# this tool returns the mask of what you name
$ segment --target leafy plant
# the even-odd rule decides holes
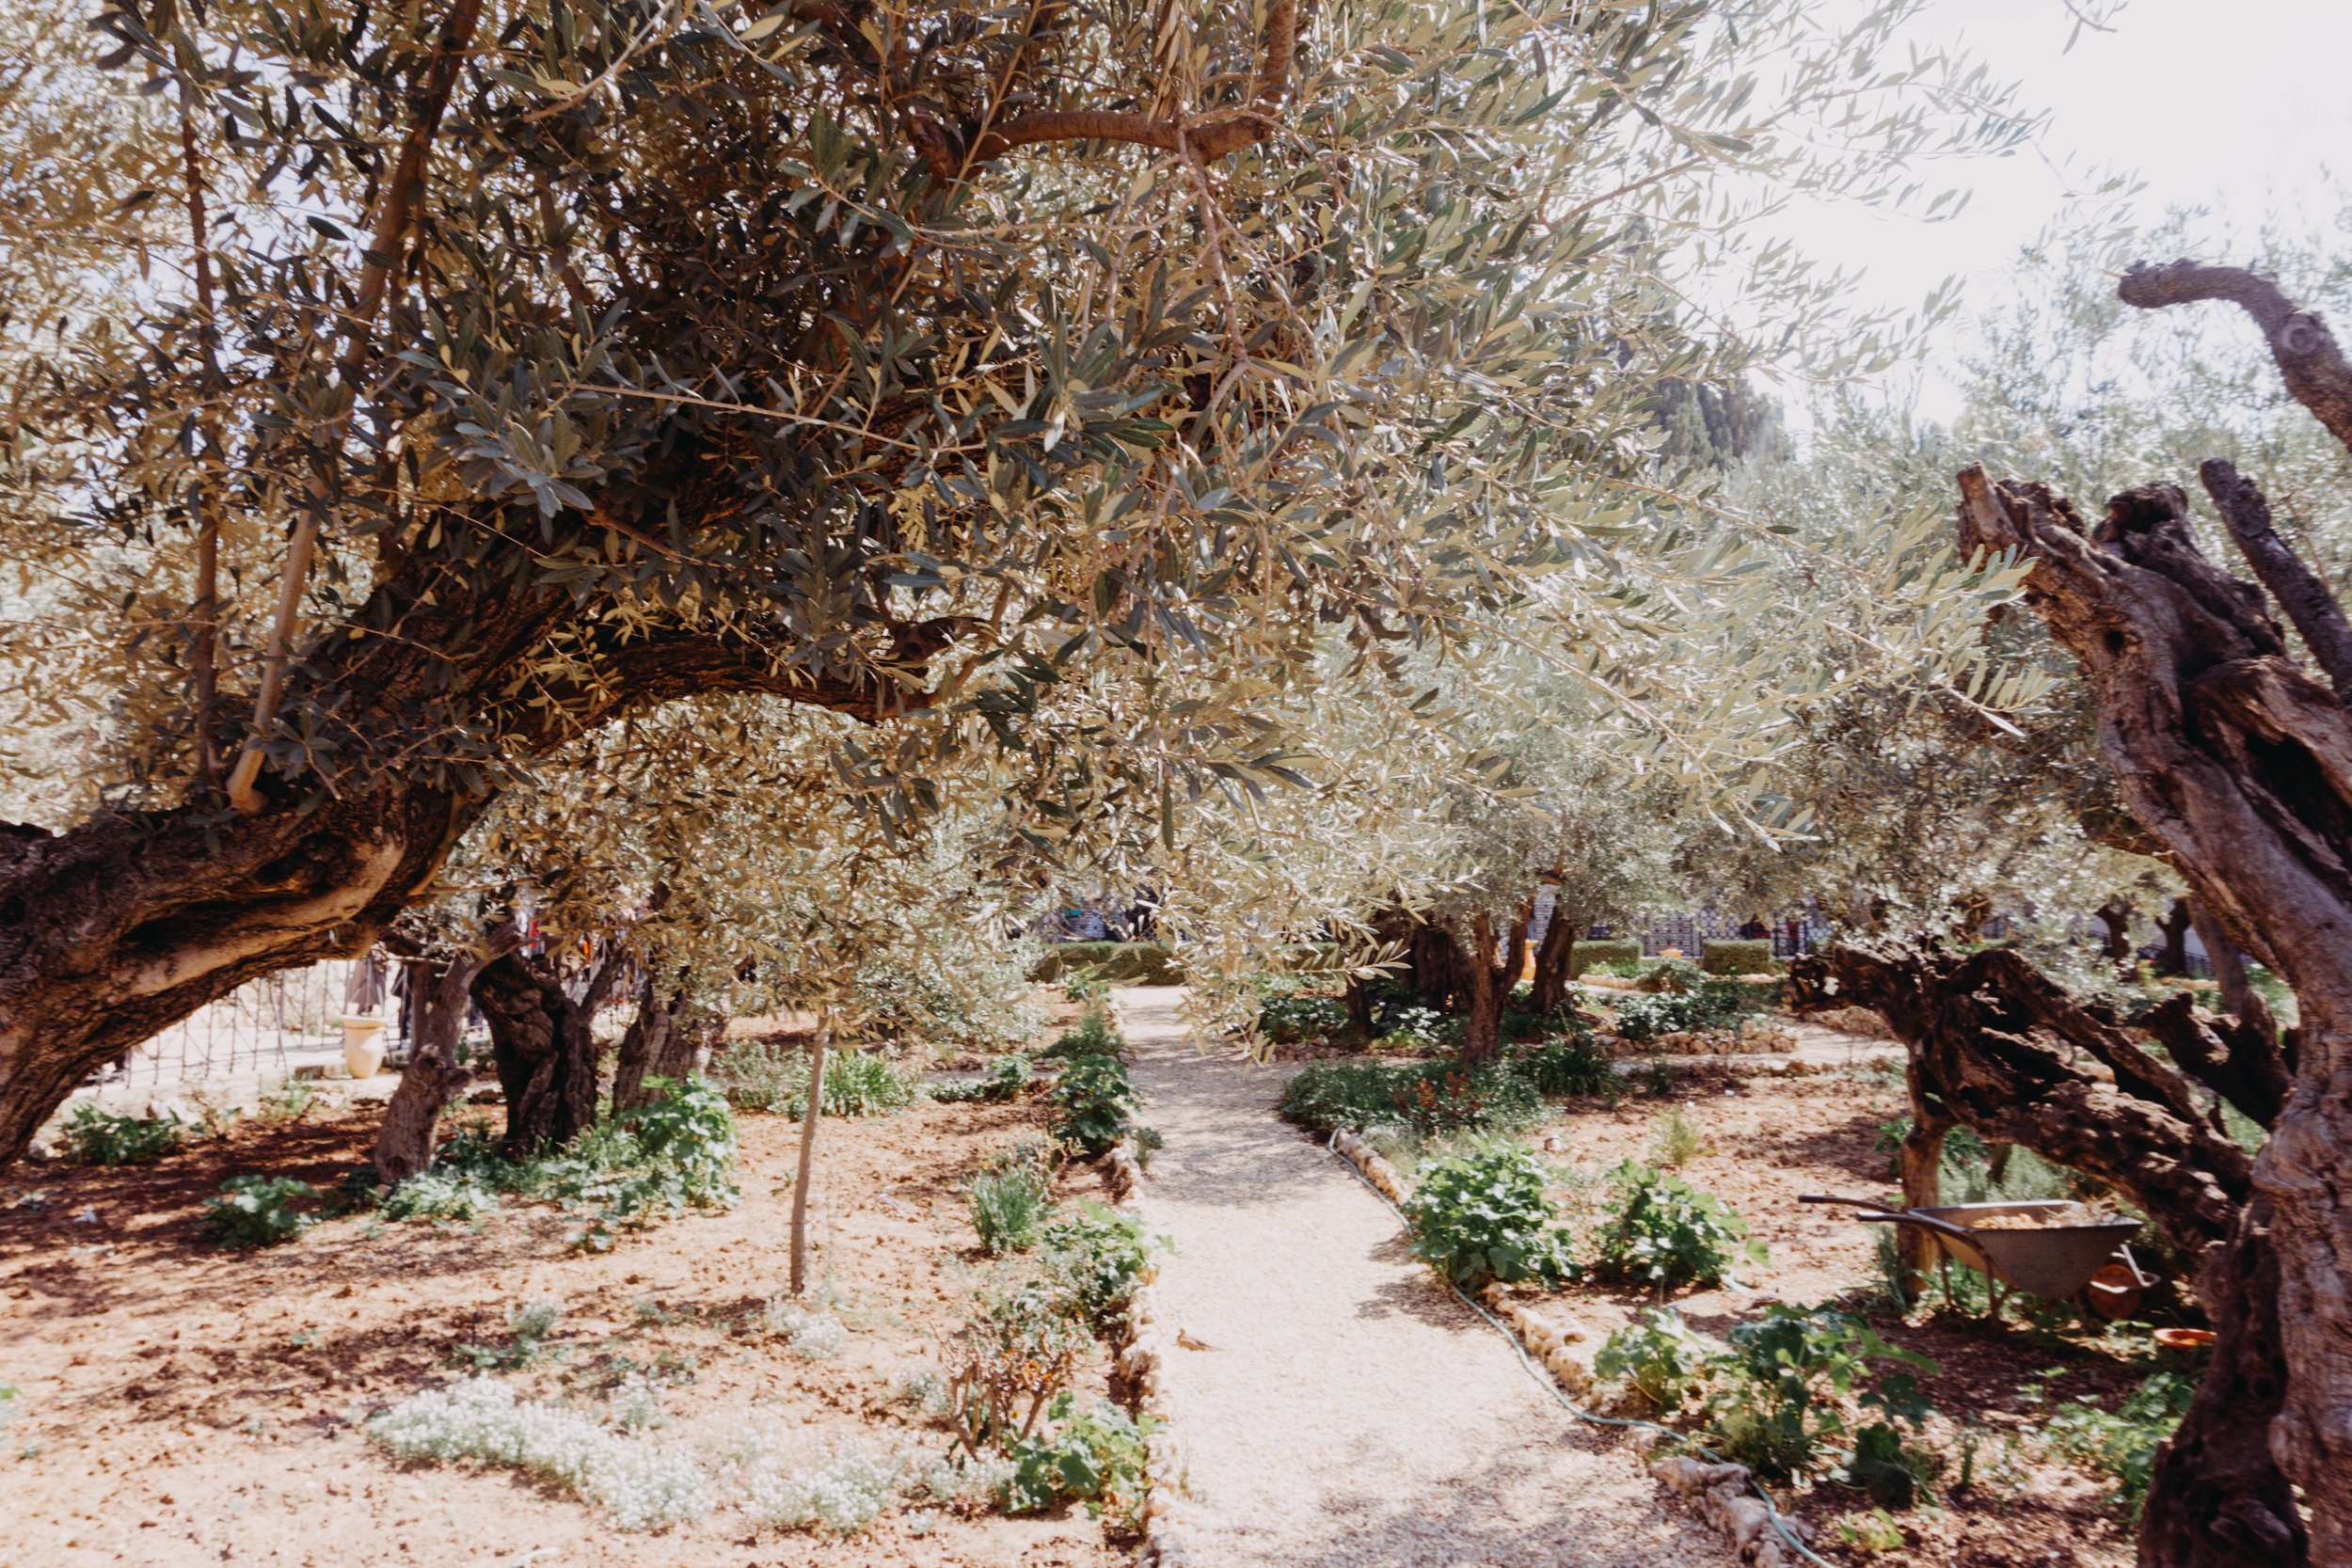
[[[191,1127],[175,1112],[139,1117],[106,1112],[93,1101],[86,1101],[77,1105],[59,1130],[72,1162],[89,1165],[117,1166],[153,1163],[181,1149]]]
[[[1565,1233],[1546,1192],[1547,1170],[1530,1152],[1514,1146],[1503,1146],[1436,1162],[1426,1167],[1404,1208],[1413,1232],[1415,1253],[1461,1288],[1473,1288],[1490,1279],[1511,1282],[1534,1279],[1551,1286],[1575,1274]]]
[[[1051,1096],[1061,1110],[1055,1125],[1056,1135],[1083,1148],[1089,1155],[1101,1155],[1116,1145],[1131,1126],[1138,1102],[1125,1067],[1113,1055],[1091,1055],[1071,1060]]]
[[[1678,1178],[1629,1159],[1611,1171],[1612,1195],[1597,1240],[1597,1271],[1611,1277],[1652,1285],[1661,1291],[1691,1284],[1711,1286],[1724,1282],[1738,1259],[1760,1265],[1768,1257],[1762,1244],[1749,1240],[1745,1222],[1718,1197],[1693,1189]]]
[[[1741,1019],[1763,1009],[1752,988],[1729,980],[1694,979],[1690,989],[1625,996],[1614,1003],[1615,1033],[1629,1041],[1645,1041],[1665,1034],[1736,1027]],[[1695,966],[1690,966],[1692,976],[1699,975]]]
[[[1078,1215],[1054,1224],[1043,1232],[1046,1275],[1068,1292],[1078,1315],[1098,1333],[1106,1334],[1141,1282],[1152,1254],[1168,1243],[1147,1231],[1139,1219],[1091,1199],[1081,1199]]]
[[[1071,1061],[1091,1056],[1116,1056],[1124,1049],[1125,1041],[1111,1019],[1106,1002],[1099,996],[1091,1000],[1075,1026],[1064,1033],[1039,1053],[1049,1058]]]
[[[907,1108],[917,1097],[916,1082],[894,1061],[867,1052],[838,1052],[827,1053],[823,1109],[826,1116],[856,1117],[888,1114]],[[805,1098],[796,1097],[795,1116],[805,1110]]]
[[[496,1193],[466,1171],[447,1172],[437,1168],[406,1178],[383,1196],[377,1205],[380,1214],[390,1220],[460,1221],[472,1219],[494,1210],[500,1201]]]
[[[1888,1362],[1932,1373],[1932,1361],[1887,1343],[1858,1317],[1836,1310],[1772,1304],[1762,1318],[1739,1324],[1725,1334],[1729,1351],[1711,1364],[1716,1383],[1708,1402],[1711,1426],[1724,1455],[1773,1479],[1799,1476],[1821,1467],[1822,1448],[1848,1433],[1847,1402],[1919,1428],[1932,1412],[1909,1370],[1876,1375],[1872,1363]]]
[[[1907,1544],[1907,1538],[1898,1522],[1882,1506],[1865,1513],[1850,1513],[1833,1521],[1839,1540],[1849,1546],[1865,1553],[1899,1550]]]
[[[1073,1314],[1071,1298],[1041,1281],[1031,1281],[983,1297],[983,1314],[962,1331],[949,1383],[949,1413],[959,1441],[976,1459],[984,1457],[992,1446],[1010,1447],[1030,1436],[1051,1402],[1068,1387],[1078,1357],[1091,1338]]]
[[[799,1047],[775,1040],[755,1040],[733,1046],[714,1064],[714,1077],[728,1102],[737,1109],[784,1115],[796,1118],[805,1114],[809,1054]],[[865,1051],[832,1051],[826,1056],[823,1111],[827,1117],[861,1117],[889,1114],[910,1106],[919,1095],[916,1080],[890,1059]]]
[[[739,1149],[738,1129],[725,1098],[698,1074],[680,1080],[648,1078],[643,1086],[652,1099],[620,1117],[620,1127],[632,1137],[641,1155],[680,1177],[688,1202],[701,1207],[732,1203],[737,1196],[732,1175]]]
[[[1258,1022],[1259,1029],[1267,1038],[1283,1043],[1337,1036],[1344,1031],[1348,1022],[1345,1005],[1337,999],[1309,995],[1269,996],[1261,1006]]]
[[[970,1191],[973,1222],[982,1246],[993,1256],[1026,1250],[1037,1243],[1051,1205],[1044,1180],[1030,1167],[1017,1166],[995,1171],[983,1170],[973,1177]]]
[[[224,1181],[220,1195],[206,1201],[201,1221],[208,1236],[216,1244],[239,1250],[272,1245],[295,1239],[315,1223],[313,1217],[292,1207],[294,1199],[317,1196],[310,1183],[290,1178],[247,1175],[232,1176]]]
[[[1065,1390],[1047,1410],[1048,1431],[1012,1445],[1009,1455],[1014,1467],[1004,1487],[1006,1512],[1016,1514],[1039,1512],[1070,1501],[1084,1501],[1090,1512],[1127,1534],[1140,1531],[1146,1490],[1147,1440],[1154,1423],[1148,1418],[1139,1422],[1112,1403],[1100,1401],[1085,1413],[1073,1413],[1073,1397]]]
[[[1595,1371],[1603,1378],[1622,1379],[1654,1409],[1672,1410],[1704,1381],[1705,1370],[1721,1348],[1689,1327],[1677,1308],[1657,1307],[1611,1333],[1594,1358]]]
[[[297,1122],[314,1107],[320,1094],[311,1080],[289,1077],[272,1093],[262,1098],[256,1107],[256,1115],[266,1124],[275,1126]]]
[[[1405,1124],[1425,1134],[1451,1132],[1509,1132],[1534,1125],[1545,1115],[1541,1098],[1529,1081],[1504,1064],[1441,1060],[1424,1063],[1337,1062],[1313,1064],[1294,1076],[1286,1086],[1280,1108],[1286,1117],[1324,1131]]]
[[[1704,1137],[1681,1109],[1676,1108],[1654,1117],[1651,1146],[1654,1157],[1662,1167],[1678,1168],[1700,1155],[1707,1148]]]
[[[1599,1051],[1590,1035],[1581,1031],[1519,1056],[1517,1066],[1518,1073],[1544,1096],[1614,1095],[1620,1083],[1609,1058]]]
[[[2140,1384],[2113,1413],[2103,1410],[2088,1395],[2055,1408],[2045,1429],[2046,1437],[2057,1450],[2092,1465],[2113,1480],[2112,1504],[2136,1522],[2146,1503],[2156,1450],[2185,1418],[2197,1389],[2193,1380],[2178,1372],[2158,1371]]]
[[[456,1348],[453,1358],[469,1364],[477,1372],[535,1365],[547,1353],[546,1341],[562,1317],[563,1304],[554,1297],[537,1297],[520,1304],[509,1314],[507,1343],[501,1345],[463,1344]]]

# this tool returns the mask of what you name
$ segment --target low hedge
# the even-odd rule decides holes
[[[1167,948],[1157,942],[1096,941],[1054,943],[1030,972],[1032,981],[1050,984],[1079,974],[1114,983],[1158,985],[1184,985],[1186,977]]]
[[[1596,939],[1579,941],[1574,944],[1569,960],[1570,978],[1579,977],[1589,969],[1601,964],[1638,961],[1644,956],[1639,939]]]
[[[1708,974],[1726,976],[1772,973],[1773,969],[1772,942],[1768,939],[1708,939],[1702,942],[1701,968]]]

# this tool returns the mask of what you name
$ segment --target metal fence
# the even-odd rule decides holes
[[[1794,916],[1767,923],[1738,919],[1710,911],[1685,913],[1654,915],[1633,924],[1620,933],[1609,927],[1595,927],[1594,937],[1620,936],[1639,938],[1645,956],[1661,956],[1672,949],[1695,959],[1702,955],[1704,942],[1710,940],[1771,940],[1774,958],[1786,958],[1811,952],[1830,937],[1829,924],[1810,915]]]
[[[362,960],[330,960],[262,977],[206,1006],[130,1052],[95,1080],[103,1086],[145,1087],[246,1077],[292,1074],[296,1069],[340,1060],[342,1016],[363,1008],[387,1019],[393,1035],[400,1033],[400,1000],[388,992],[386,971],[378,965],[373,990]]]

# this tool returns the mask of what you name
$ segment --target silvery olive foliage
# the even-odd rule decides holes
[[[1127,790],[1184,798],[1263,769],[1268,712],[1321,628],[1448,646],[1495,607],[1528,607],[1598,688],[1652,635],[1656,595],[1708,562],[1707,527],[1645,471],[1656,386],[1728,375],[1756,352],[1739,337],[1689,332],[1677,303],[1699,270],[1736,277],[1748,311],[1830,372],[1891,352],[1878,324],[1847,319],[1836,277],[1741,235],[1758,191],[1893,195],[1908,159],[2012,144],[2027,127],[1966,61],[1876,57],[1907,5],[1836,24],[1804,4],[1361,3],[1335,8],[878,6],[843,15],[639,0],[561,8],[118,4],[88,33],[26,14],[6,24],[34,52],[0,122],[0,270],[24,282],[0,333],[0,547],[12,562],[10,771],[95,781],[82,795],[19,804],[54,823],[105,800],[151,806],[200,794],[255,739],[272,776],[327,792],[386,766],[485,791],[690,641],[755,666],[670,683],[925,682],[943,726],[976,718],[1001,741],[1068,749],[1065,789],[1035,804],[1041,832]],[[333,656],[337,645],[424,637],[453,661],[468,626],[496,644],[499,679],[367,689]],[[1114,726],[1039,734],[1038,693],[1104,656],[1124,663]],[[872,775],[911,800],[940,743],[929,731],[869,742]],[[281,591],[295,607],[281,689],[252,728]],[[387,255],[371,237],[400,199],[414,211]]]

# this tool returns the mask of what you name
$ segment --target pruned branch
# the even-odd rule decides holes
[[[2275,531],[2268,503],[2260,489],[2223,459],[2209,459],[2201,466],[2200,478],[2245,559],[2290,619],[2341,698],[2352,705],[2352,627],[2331,591]]]
[[[2246,268],[2202,265],[2185,260],[2167,264],[2137,264],[2127,271],[2119,285],[2119,296],[2128,305],[2151,309],[2195,302],[2218,301],[2239,305],[2260,326],[2291,393],[2348,448],[2352,450],[2352,370],[2325,322],[2316,313],[2299,309],[2270,276]]]

